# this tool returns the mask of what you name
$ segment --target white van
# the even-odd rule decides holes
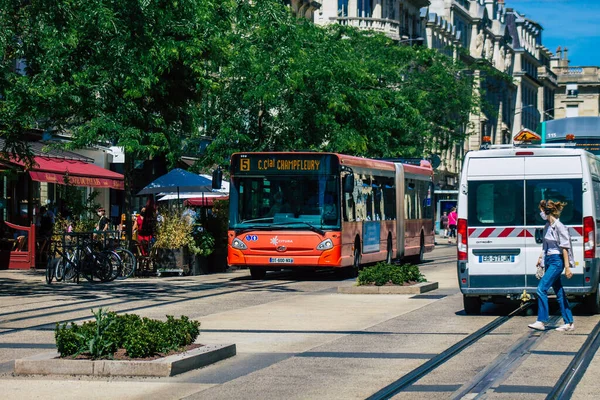
[[[591,313],[600,313],[599,266],[597,243],[600,224],[600,159],[589,152],[571,147],[521,146],[504,145],[467,153],[464,163],[459,190],[457,244],[459,287],[464,296],[464,306],[466,314],[478,314],[484,301],[498,302],[507,298],[518,299],[527,294],[534,298],[539,280],[535,277],[537,260],[541,253],[542,231],[544,223],[540,216],[538,205],[542,199],[560,200],[568,203],[559,219],[570,229],[576,266],[570,281],[563,276],[563,285],[568,296],[582,301]]]

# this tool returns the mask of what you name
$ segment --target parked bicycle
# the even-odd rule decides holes
[[[124,274],[130,274],[131,270],[135,271],[135,263],[124,249],[117,251],[105,248],[101,242],[94,241],[90,234],[71,233],[62,235],[61,240],[53,240],[46,270],[46,282],[50,283],[55,279],[57,281],[74,279],[78,283],[80,275],[90,282],[109,282]],[[126,259],[126,265],[124,270],[122,259]],[[124,254],[122,258],[119,253]]]

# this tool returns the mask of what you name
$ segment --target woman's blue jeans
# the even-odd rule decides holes
[[[552,287],[557,297],[563,319],[566,324],[573,324],[573,316],[565,293],[561,281],[561,275],[564,269],[564,261],[560,255],[548,255],[545,259],[545,265],[546,269],[544,275],[540,281],[537,288],[538,306],[538,321],[547,322],[549,318],[549,314],[548,297],[547,293],[550,287]]]

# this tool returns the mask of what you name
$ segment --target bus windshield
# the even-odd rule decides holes
[[[268,174],[263,176],[241,176],[232,178],[230,226],[234,229],[273,227],[280,229],[340,229],[340,221],[339,178],[334,175],[315,174],[289,175]]]

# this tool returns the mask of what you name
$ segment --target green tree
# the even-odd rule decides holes
[[[31,0],[23,8],[23,21],[27,26],[21,35],[28,64],[28,75],[43,82],[48,88],[44,98],[47,110],[39,110],[39,119],[47,121],[46,125],[61,133],[70,133],[72,137],[71,147],[76,148],[101,143],[108,143],[123,146],[126,152],[141,157],[164,155],[172,162],[177,160],[188,138],[196,136],[203,120],[199,106],[203,95],[215,85],[215,76],[209,71],[216,70],[227,49],[223,38],[231,25],[229,19],[232,2],[225,0],[166,0],[162,1],[96,0],[49,1]]]
[[[192,140],[201,133],[204,117],[201,107],[202,100],[219,82],[215,72],[226,58],[229,47],[226,40],[231,27],[230,17],[235,0],[138,0],[49,0],[0,0],[10,8],[0,11],[1,22],[9,27],[0,37],[3,42],[3,57],[2,71],[8,99],[0,110],[0,129],[8,144],[19,143],[24,128],[35,123],[41,128],[72,137],[66,147],[77,148],[100,144],[123,146],[126,156],[125,183],[128,199],[131,186],[131,172],[134,158],[160,157],[173,164]],[[10,59],[21,57],[27,60],[26,77],[7,72]]]
[[[23,74],[17,67],[17,61],[22,60],[25,55],[23,43],[21,39],[24,27],[21,9],[21,1],[15,0],[0,0],[0,136],[3,140],[3,144],[0,150],[0,157],[6,158],[10,156],[24,158],[30,163],[32,159],[32,154],[24,137],[27,132],[37,127],[35,118],[37,105],[43,88],[38,82]]]
[[[235,25],[232,42],[231,62],[221,72],[223,84],[213,99],[207,133],[214,138],[206,159],[207,164],[223,162],[233,151],[306,149],[343,152],[374,157],[421,156],[434,149],[443,150],[464,140],[464,127],[468,122],[469,113],[477,101],[470,77],[459,73],[464,67],[443,54],[422,47],[400,46],[385,36],[337,25],[324,28],[294,17],[285,7],[275,0],[258,0],[251,2],[240,2],[234,17]]]

